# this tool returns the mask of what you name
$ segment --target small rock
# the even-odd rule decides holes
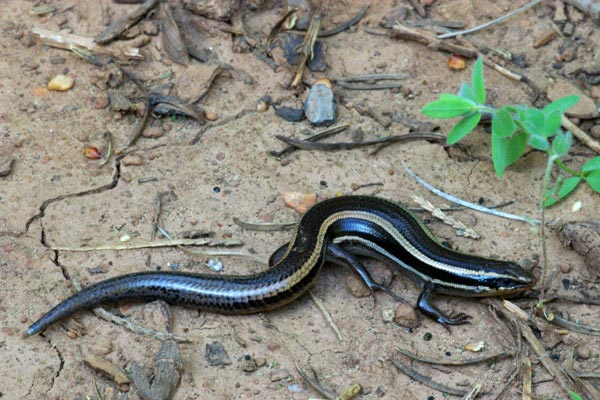
[[[397,324],[406,327],[411,328],[415,328],[418,326],[419,320],[414,308],[410,305],[401,303],[397,306],[393,320]]]
[[[206,344],[206,352],[205,356],[210,366],[219,366],[230,365],[231,361],[228,356],[225,350],[223,345],[217,341],[213,341],[213,344]]]
[[[382,310],[382,317],[384,322],[392,322],[394,319],[395,313],[393,309],[386,309]]]
[[[572,23],[568,22],[564,25],[564,26],[562,31],[565,36],[572,36],[574,32],[575,27]]]
[[[547,91],[548,97],[553,101],[568,95],[578,95],[580,98],[578,102],[566,112],[567,117],[568,116],[585,119],[589,119],[596,118],[600,115],[593,100],[585,94],[578,88],[570,83],[562,79],[558,79]]]
[[[144,160],[143,159],[140,155],[136,154],[129,154],[123,158],[122,161],[122,165],[129,166],[139,166],[144,164]]]
[[[15,159],[0,159],[0,177],[4,177],[9,175],[12,171],[15,161]]]
[[[590,132],[591,136],[597,139],[600,139],[600,125],[594,125],[590,130]]]
[[[285,106],[281,107],[275,107],[274,105],[275,114],[287,121],[293,122],[297,122],[302,121],[305,117],[304,109],[300,108],[294,108]]]
[[[290,377],[290,373],[287,370],[283,369],[277,369],[270,372],[270,378],[271,382],[275,382],[286,379]]]
[[[143,137],[148,138],[158,138],[163,136],[164,134],[163,130],[159,127],[152,127],[145,129],[142,134]]]
[[[66,91],[72,88],[74,84],[74,79],[72,76],[61,74],[54,76],[49,82],[47,86],[49,91]]]
[[[66,61],[66,59],[64,57],[60,56],[52,56],[50,57],[49,58],[49,62],[54,65],[64,64]]]
[[[255,361],[252,357],[253,356],[246,354],[242,359],[240,363],[240,366],[243,371],[248,373],[256,371],[257,367],[257,365]]]
[[[306,212],[311,207],[316,204],[317,198],[316,194],[314,193],[288,192],[284,192],[283,195],[285,204],[289,207],[302,214]]]
[[[555,13],[553,18],[554,22],[558,23],[559,24],[565,23],[567,20],[566,14],[565,13],[564,4],[561,4],[563,3],[559,1],[555,2]]]
[[[126,112],[132,109],[132,102],[125,96],[119,92],[110,90],[108,94],[112,111]]]
[[[336,110],[333,92],[331,88],[331,83],[326,79],[315,81],[308,95],[304,104],[304,113],[313,126],[328,126],[336,122]]]
[[[255,363],[258,368],[265,366],[267,362],[266,358],[262,357],[260,357],[255,359]]]
[[[577,358],[578,358],[582,360],[586,360],[590,358],[591,354],[590,348],[584,345],[585,346],[577,346],[575,351]]]
[[[576,51],[575,47],[571,46],[568,47],[562,50],[558,57],[560,61],[564,62],[568,62],[573,61],[576,57]]]
[[[193,13],[212,19],[221,20],[221,21],[230,20],[232,15],[239,7],[240,0],[185,0],[184,3]]]
[[[273,342],[271,342],[267,344],[267,348],[271,351],[273,351],[277,350],[281,347],[280,344]]]

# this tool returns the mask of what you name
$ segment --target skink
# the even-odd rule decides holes
[[[532,275],[513,262],[490,259],[457,252],[442,246],[420,221],[400,205],[380,198],[365,196],[342,196],[323,201],[312,207],[299,221],[289,244],[274,253],[271,259],[274,265],[265,271],[251,275],[217,275],[176,272],[141,272],[120,276],[93,284],[60,303],[28,328],[27,335],[40,333],[54,323],[78,311],[112,301],[147,301],[160,299],[172,304],[184,305],[225,314],[241,314],[263,312],[285,305],[302,295],[315,281],[325,260],[347,265],[354,269],[371,289],[382,289],[396,297],[389,289],[375,283],[355,255],[378,258],[390,263],[407,275],[423,289],[416,305],[426,315],[444,325],[465,324],[469,318],[466,314],[446,315],[431,302],[431,295],[435,292],[467,297],[508,295],[524,291],[534,286],[535,280]]]

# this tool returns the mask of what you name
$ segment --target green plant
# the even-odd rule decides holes
[[[561,123],[564,112],[579,101],[579,96],[566,96],[551,103],[542,109],[524,106],[506,106],[496,109],[485,104],[486,91],[483,73],[483,62],[480,57],[476,62],[472,72],[472,84],[462,83],[457,95],[445,93],[440,95],[439,99],[424,106],[422,112],[431,118],[446,119],[461,117],[460,121],[452,128],[447,137],[448,144],[455,144],[473,130],[478,124],[483,114],[488,113],[492,115],[491,138],[491,150],[494,167],[497,175],[502,178],[507,167],[517,161],[528,145],[538,150],[546,152],[548,159],[543,185],[540,207],[549,207],[565,197],[575,189],[580,182],[585,181],[595,191],[600,193],[600,156],[591,159],[585,163],[580,171],[573,170],[565,165],[560,159],[569,153],[572,142],[572,133],[561,130]],[[550,173],[555,164],[562,170],[554,184],[550,185]],[[568,176],[563,177],[562,172]]]

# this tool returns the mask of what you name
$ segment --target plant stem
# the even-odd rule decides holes
[[[539,304],[543,304],[545,293],[545,281],[548,269],[547,248],[545,238],[545,218],[544,197],[549,183],[551,171],[554,163],[558,159],[554,156],[549,156],[542,186],[542,193],[539,204],[541,221],[540,228],[540,239],[542,247],[542,271],[539,300]]]
[[[570,174],[574,176],[580,176],[581,178],[582,174],[580,172],[573,170],[566,166],[561,160],[557,159],[556,158],[555,162],[561,169]]]

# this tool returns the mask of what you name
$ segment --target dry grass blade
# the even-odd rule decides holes
[[[451,365],[455,366],[462,365],[468,365],[485,362],[491,362],[499,360],[504,358],[511,357],[515,355],[513,352],[502,352],[491,355],[471,358],[462,360],[434,359],[422,356],[417,355],[399,347],[396,347],[396,350],[402,354],[414,360],[430,364],[445,365]]]
[[[92,368],[100,371],[111,377],[112,380],[118,384],[122,384],[129,383],[130,379],[122,372],[120,367],[105,359],[95,354],[90,351],[81,351],[82,360]]]
[[[463,224],[463,223],[446,214],[440,209],[436,207],[431,203],[423,198],[413,193],[412,199],[416,202],[423,208],[431,213],[432,215],[448,225],[456,229],[456,233],[458,236],[462,236],[471,238],[475,239],[479,239],[482,237],[477,232]]]
[[[440,383],[433,381],[431,378],[421,374],[404,364],[399,360],[397,358],[391,357],[390,360],[395,367],[408,376],[413,379],[429,387],[447,394],[458,396],[463,396],[467,395],[467,391],[451,388]]]
[[[335,323],[331,315],[326,309],[324,305],[320,299],[313,294],[311,290],[308,291],[312,299],[326,319],[329,324],[337,335],[339,341],[343,341],[343,336],[340,330]]]
[[[532,396],[532,367],[530,359],[526,359],[525,363],[525,367],[523,371],[523,375],[522,396],[522,400],[531,400]]]

